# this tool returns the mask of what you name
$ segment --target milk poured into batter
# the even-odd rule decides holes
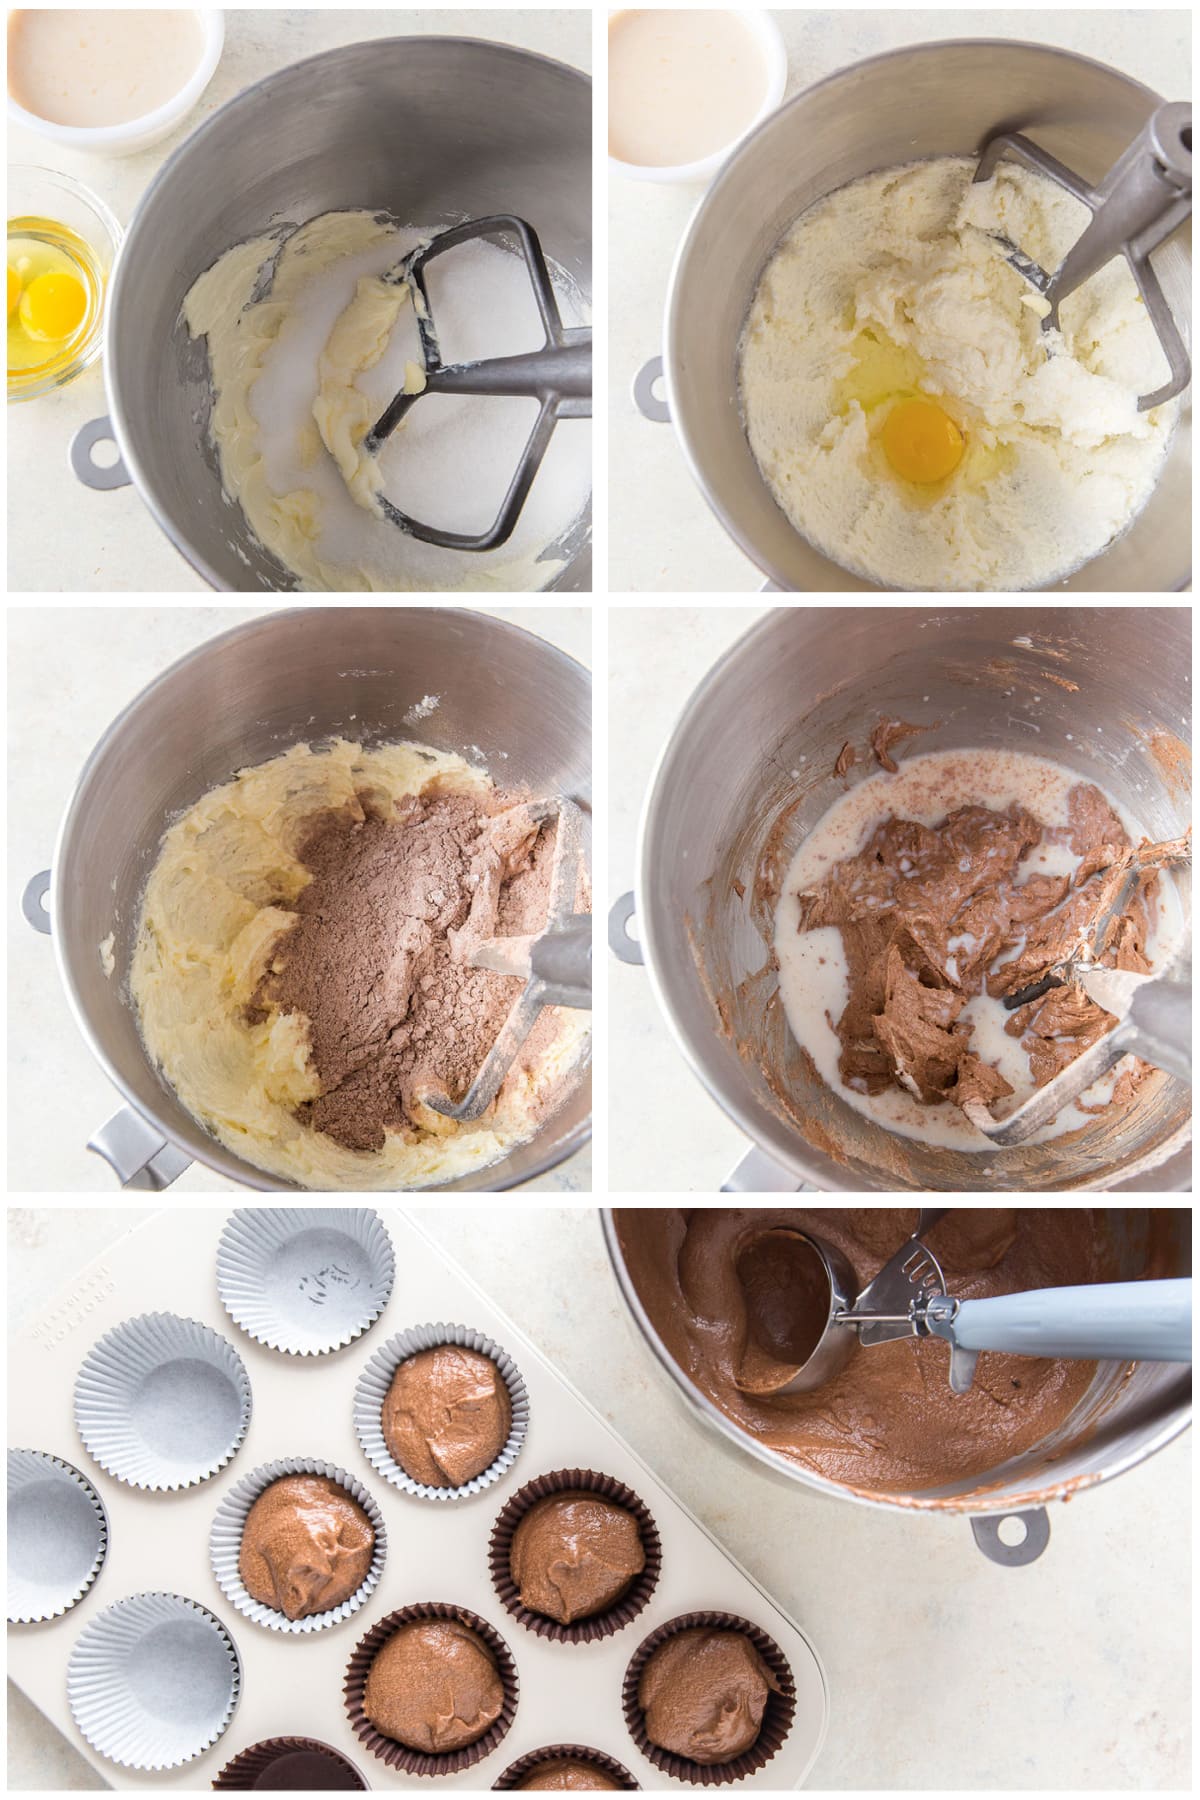
[[[1081,787],[1080,776],[1046,759],[1016,752],[967,750],[931,753],[906,759],[896,774],[879,773],[857,784],[828,810],[805,839],[787,871],[776,912],[775,947],[781,993],[790,1029],[828,1086],[857,1111],[902,1136],[959,1150],[982,1151],[994,1148],[953,1103],[926,1104],[899,1084],[871,1093],[860,1078],[843,1079],[838,1024],[850,998],[849,968],[842,930],[837,924],[805,929],[804,896],[818,890],[836,866],[861,853],[882,821],[892,816],[934,829],[960,807],[985,807],[996,813],[1020,806],[1054,836],[1036,845],[1021,859],[1019,885],[1044,876],[1074,876],[1084,859],[1063,840],[1071,819],[1071,793]],[[981,1062],[996,1070],[1013,1089],[1009,1109],[1036,1088],[1026,1048],[1004,1028],[1013,1017],[1000,998],[983,991],[968,998],[956,1021],[970,1027],[970,1048]],[[1185,939],[1185,920],[1177,889],[1167,874],[1158,875],[1145,951],[1155,971],[1168,967]],[[1111,1097],[1127,1059],[1060,1114],[1054,1124],[1030,1141],[1039,1142],[1087,1124]],[[953,983],[978,943],[965,933],[947,938],[946,974]],[[1134,846],[1150,835],[1128,811],[1104,796]]]

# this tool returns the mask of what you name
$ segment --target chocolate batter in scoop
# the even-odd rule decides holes
[[[313,1475],[291,1475],[276,1480],[255,1500],[244,1525],[238,1568],[248,1593],[256,1600],[294,1620],[336,1608],[356,1592],[369,1573],[374,1547],[374,1530],[364,1509],[333,1479]]]
[[[299,920],[279,938],[253,1001],[252,1016],[299,1012],[309,1020],[312,1064],[321,1082],[320,1096],[298,1108],[298,1117],[353,1151],[379,1151],[387,1129],[437,1128],[438,1119],[421,1102],[430,1088],[460,1100],[494,1042],[522,986],[519,980],[469,966],[472,951],[488,936],[533,934],[545,924],[554,832],[532,820],[527,805],[499,793],[490,812],[476,796],[430,789],[397,804],[364,790],[354,806],[316,819],[298,853],[313,878],[291,905]],[[545,1014],[534,1029],[548,1043],[554,1024]],[[531,1034],[525,1058],[539,1047]]]
[[[835,1026],[841,1045],[838,1074],[846,1085],[870,1095],[898,1085],[923,1104],[992,1102],[1015,1091],[1006,1076],[975,1053],[972,1021],[963,1013],[973,996],[1013,997],[1055,973],[1086,944],[1132,868],[1144,877],[1098,947],[1098,962],[1145,975],[1151,967],[1146,948],[1158,868],[1183,852],[1183,842],[1133,847],[1112,806],[1094,786],[1078,783],[1069,792],[1067,825],[1048,828],[1023,807],[960,806],[934,827],[892,815],[879,824],[862,850],[836,864],[814,890],[800,895],[800,930],[838,926],[848,963],[849,999]],[[1114,1026],[1115,1020],[1074,984],[1060,985],[1014,1009],[1004,1028],[1026,1051],[1033,1082],[1041,1087]],[[1081,861],[1073,874],[1028,873],[1028,854],[1042,844],[1061,846]]]
[[[707,1767],[727,1763],[749,1750],[758,1740],[770,1692],[779,1691],[777,1681],[753,1643],[741,1631],[694,1627],[673,1634],[651,1653],[641,1673],[637,1692],[647,1738],[660,1748]]]
[[[705,1396],[732,1420],[778,1454],[835,1482],[866,1492],[917,1494],[949,1484],[968,1484],[1061,1431],[1092,1385],[1096,1364],[983,1353],[970,1392],[955,1396],[948,1387],[948,1348],[936,1341],[907,1339],[856,1350],[842,1372],[811,1393],[776,1394],[748,1384],[744,1372],[789,1359],[789,1341],[768,1259],[744,1254],[763,1233],[790,1226],[823,1239],[847,1255],[861,1290],[917,1227],[916,1208],[779,1208],[764,1209],[620,1210],[615,1216],[622,1251],[638,1296],[669,1353]],[[1021,1209],[954,1209],[925,1236],[954,1295],[964,1299],[1128,1277],[1110,1215],[1105,1209]],[[1153,1213],[1133,1215],[1147,1239],[1142,1275],[1166,1274],[1166,1230]]]

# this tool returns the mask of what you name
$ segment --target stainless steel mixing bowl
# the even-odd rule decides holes
[[[820,1189],[1047,1191],[1125,1183],[1166,1190],[1187,1188],[1190,1089],[1175,1078],[1158,1075],[1120,1124],[1103,1117],[1072,1138],[975,1155],[895,1136],[851,1109],[824,1085],[790,1036],[770,955],[775,892],[772,871],[782,874],[807,832],[843,789],[832,772],[841,745],[863,737],[883,713],[929,728],[904,748],[909,753],[968,747],[1023,749],[1055,760],[1114,794],[1154,836],[1171,837],[1186,829],[1190,815],[1190,610],[1184,607],[895,607],[780,608],[761,621],[714,667],[691,698],[660,759],[641,817],[636,900],[640,944],[659,1003],[681,1047],[712,1094],[774,1163],[776,1180],[761,1165],[735,1185],[746,1190],[810,1184]],[[850,781],[873,772],[861,758]]]
[[[590,680],[586,670],[553,646],[510,624],[464,608],[317,608],[273,613],[209,640],[158,678],[113,722],[85,765],[61,826],[50,879],[50,920],[59,969],[73,1013],[95,1056],[134,1111],[93,1142],[131,1186],[161,1187],[192,1159],[252,1188],[267,1190],[288,1186],[231,1154],[184,1109],[148,1059],[128,997],[127,978],[137,930],[140,898],[168,821],[238,770],[279,754],[292,744],[341,734],[369,744],[414,738],[484,763],[499,782],[576,799],[591,818]],[[509,1188],[554,1166],[582,1144],[589,1134],[590,1086],[585,1077],[533,1138],[497,1163],[448,1186],[464,1190]],[[113,932],[115,972],[106,977],[98,947]],[[441,702],[414,726],[409,713],[431,694]]]
[[[1061,1429],[1034,1449],[1012,1458],[973,1480],[934,1490],[894,1494],[861,1492],[798,1465],[766,1446],[720,1411],[668,1351],[646,1310],[626,1260],[620,1232],[620,1213],[606,1208],[602,1214],[605,1245],[630,1319],[661,1372],[707,1430],[736,1448],[742,1469],[748,1460],[785,1482],[875,1507],[985,1515],[1008,1515],[1071,1496],[1136,1466],[1188,1428],[1191,1409],[1191,1370],[1177,1365],[1138,1363],[1126,1379],[1122,1364],[1101,1363],[1088,1391]],[[1123,1208],[1117,1213],[1116,1232],[1123,1260],[1121,1278],[1134,1279],[1146,1272],[1145,1213]],[[1170,1275],[1191,1274],[1191,1211],[1183,1206],[1167,1216],[1172,1245]],[[1007,1561],[993,1533],[977,1532],[981,1549]]]
[[[118,258],[109,294],[104,364],[110,417],[84,428],[72,449],[75,471],[93,487],[114,487],[132,480],[159,523],[197,572],[217,589],[289,591],[297,580],[252,540],[240,511],[225,499],[207,428],[211,407],[206,346],[191,340],[179,312],[191,282],[230,247],[286,220],[298,223],[333,209],[377,209],[422,226],[505,212],[528,219],[539,233],[545,251],[589,296],[591,283],[591,83],[575,69],[508,46],[461,38],[389,38],[341,48],[295,64],[245,89],[191,135],[162,168],[140,203]],[[590,550],[585,530],[567,549],[571,559],[549,585],[562,590],[590,589]],[[92,462],[92,449],[108,435],[116,437],[122,464],[110,470]]]
[[[720,521],[742,549],[780,588],[799,592],[872,591],[872,585],[845,571],[806,542],[779,509],[750,452],[737,402],[737,347],[762,267],[788,226],[817,199],[872,171],[925,158],[977,154],[985,140],[1002,130],[1022,130],[1086,179],[1096,180],[1136,136],[1160,97],[1116,71],[1072,53],[1032,44],[977,40],[904,48],[851,66],[806,90],[762,125],[735,153],[700,204],[675,261],[666,312],[664,364],[669,410],[692,473]],[[1127,533],[1059,586],[1062,590],[1084,592],[1175,591],[1187,586],[1190,563],[1190,401],[1188,396],[1164,473],[1149,502]],[[1177,320],[1186,334],[1190,311],[1190,231],[1183,231],[1153,259]]]

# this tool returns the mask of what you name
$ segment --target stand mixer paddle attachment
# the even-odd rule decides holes
[[[520,979],[525,983],[488,1054],[460,1102],[435,1090],[426,1090],[419,1096],[426,1106],[450,1120],[469,1123],[480,1118],[492,1104],[544,1006],[591,1009],[592,915],[574,911],[583,859],[582,816],[578,805],[563,797],[524,804],[510,810],[523,826],[555,823],[556,831],[546,917],[540,932],[528,936],[492,937],[476,944],[468,959],[471,966]],[[502,828],[509,814],[499,814],[491,825]]]
[[[1005,155],[1058,183],[1090,209],[1093,218],[1057,268],[1048,272],[1005,236],[994,234],[1009,263],[1035,288],[1045,306],[1042,331],[1058,330],[1060,303],[1118,254],[1125,258],[1169,366],[1170,378],[1161,388],[1139,398],[1138,411],[1148,411],[1181,393],[1191,381],[1188,350],[1149,259],[1152,252],[1191,217],[1191,111],[1188,103],[1163,103],[1099,183],[1094,187],[1021,133],[1001,133],[985,144],[973,182],[988,181]]]
[[[795,1299],[795,1332],[775,1356],[757,1346],[739,1374],[739,1387],[763,1395],[810,1392],[836,1376],[857,1350],[904,1338],[940,1337],[950,1346],[949,1385],[954,1394],[970,1391],[980,1351],[1079,1360],[1136,1360],[1177,1363],[1191,1362],[1191,1279],[1151,1280],[1040,1290],[962,1302],[948,1293],[940,1264],[921,1239],[947,1209],[922,1209],[918,1228],[860,1293],[850,1262],[836,1248],[791,1227],[770,1228],[755,1236],[754,1247],[779,1257],[781,1282],[790,1283]]]
[[[559,420],[592,417],[592,328],[564,326],[546,260],[537,233],[526,221],[509,215],[496,215],[451,227],[408,256],[385,275],[384,280],[411,288],[417,319],[424,365],[424,382],[419,391],[398,393],[363,441],[366,452],[374,457],[422,395],[439,393],[497,398],[525,397],[539,400],[539,413],[492,526],[477,535],[446,530],[417,521],[381,495],[383,514],[397,527],[419,540],[448,549],[482,552],[501,546],[511,537]],[[543,347],[521,354],[453,364],[444,364],[424,276],[431,261],[474,239],[493,238],[515,239],[528,271],[545,336]]]

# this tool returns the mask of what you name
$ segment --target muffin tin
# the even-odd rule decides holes
[[[634,1744],[622,1712],[627,1666],[648,1635],[685,1613],[725,1613],[750,1621],[779,1646],[796,1685],[795,1717],[777,1753],[763,1768],[721,1790],[793,1788],[806,1778],[823,1740],[829,1706],[824,1673],[810,1642],[517,1329],[411,1219],[396,1211],[383,1214],[395,1251],[396,1283],[379,1319],[351,1345],[320,1356],[279,1355],[233,1327],[217,1292],[216,1261],[226,1210],[171,1208],[124,1238],[33,1325],[10,1340],[9,1439],[76,1463],[97,1491],[109,1518],[109,1554],[88,1592],[65,1614],[46,1623],[10,1627],[10,1670],[18,1683],[114,1788],[145,1788],[146,1777],[102,1757],[79,1735],[66,1700],[66,1665],[83,1632],[109,1609],[132,1596],[156,1592],[185,1597],[213,1614],[234,1642],[241,1666],[241,1694],[224,1735],[191,1759],[154,1777],[155,1788],[204,1790],[239,1753],[265,1740],[308,1734],[349,1758],[373,1788],[488,1789],[520,1758],[547,1745],[579,1743],[612,1757],[645,1789],[699,1791],[659,1770]],[[254,1401],[245,1440],[226,1466],[201,1484],[173,1492],[150,1493],[113,1480],[92,1462],[76,1436],[72,1403],[76,1374],[96,1340],[130,1318],[163,1307],[230,1337],[245,1367]],[[528,1390],[529,1420],[519,1455],[494,1483],[450,1506],[434,1506],[378,1480],[354,1432],[354,1395],[361,1374],[384,1340],[431,1319],[461,1321],[515,1358]],[[267,1462],[308,1456],[359,1476],[378,1503],[388,1532],[387,1562],[378,1586],[354,1618],[300,1638],[258,1627],[231,1607],[211,1573],[209,1539],[215,1512],[239,1481]],[[428,1602],[467,1609],[488,1622],[506,1642],[517,1666],[521,1690],[512,1725],[497,1748],[466,1770],[430,1778],[391,1768],[355,1737],[342,1695],[348,1666],[362,1636],[395,1610]],[[662,1537],[662,1569],[653,1593],[634,1621],[598,1642],[565,1643],[523,1629],[501,1604],[489,1568],[489,1540],[501,1509],[528,1482],[561,1469],[599,1470],[642,1498]]]

